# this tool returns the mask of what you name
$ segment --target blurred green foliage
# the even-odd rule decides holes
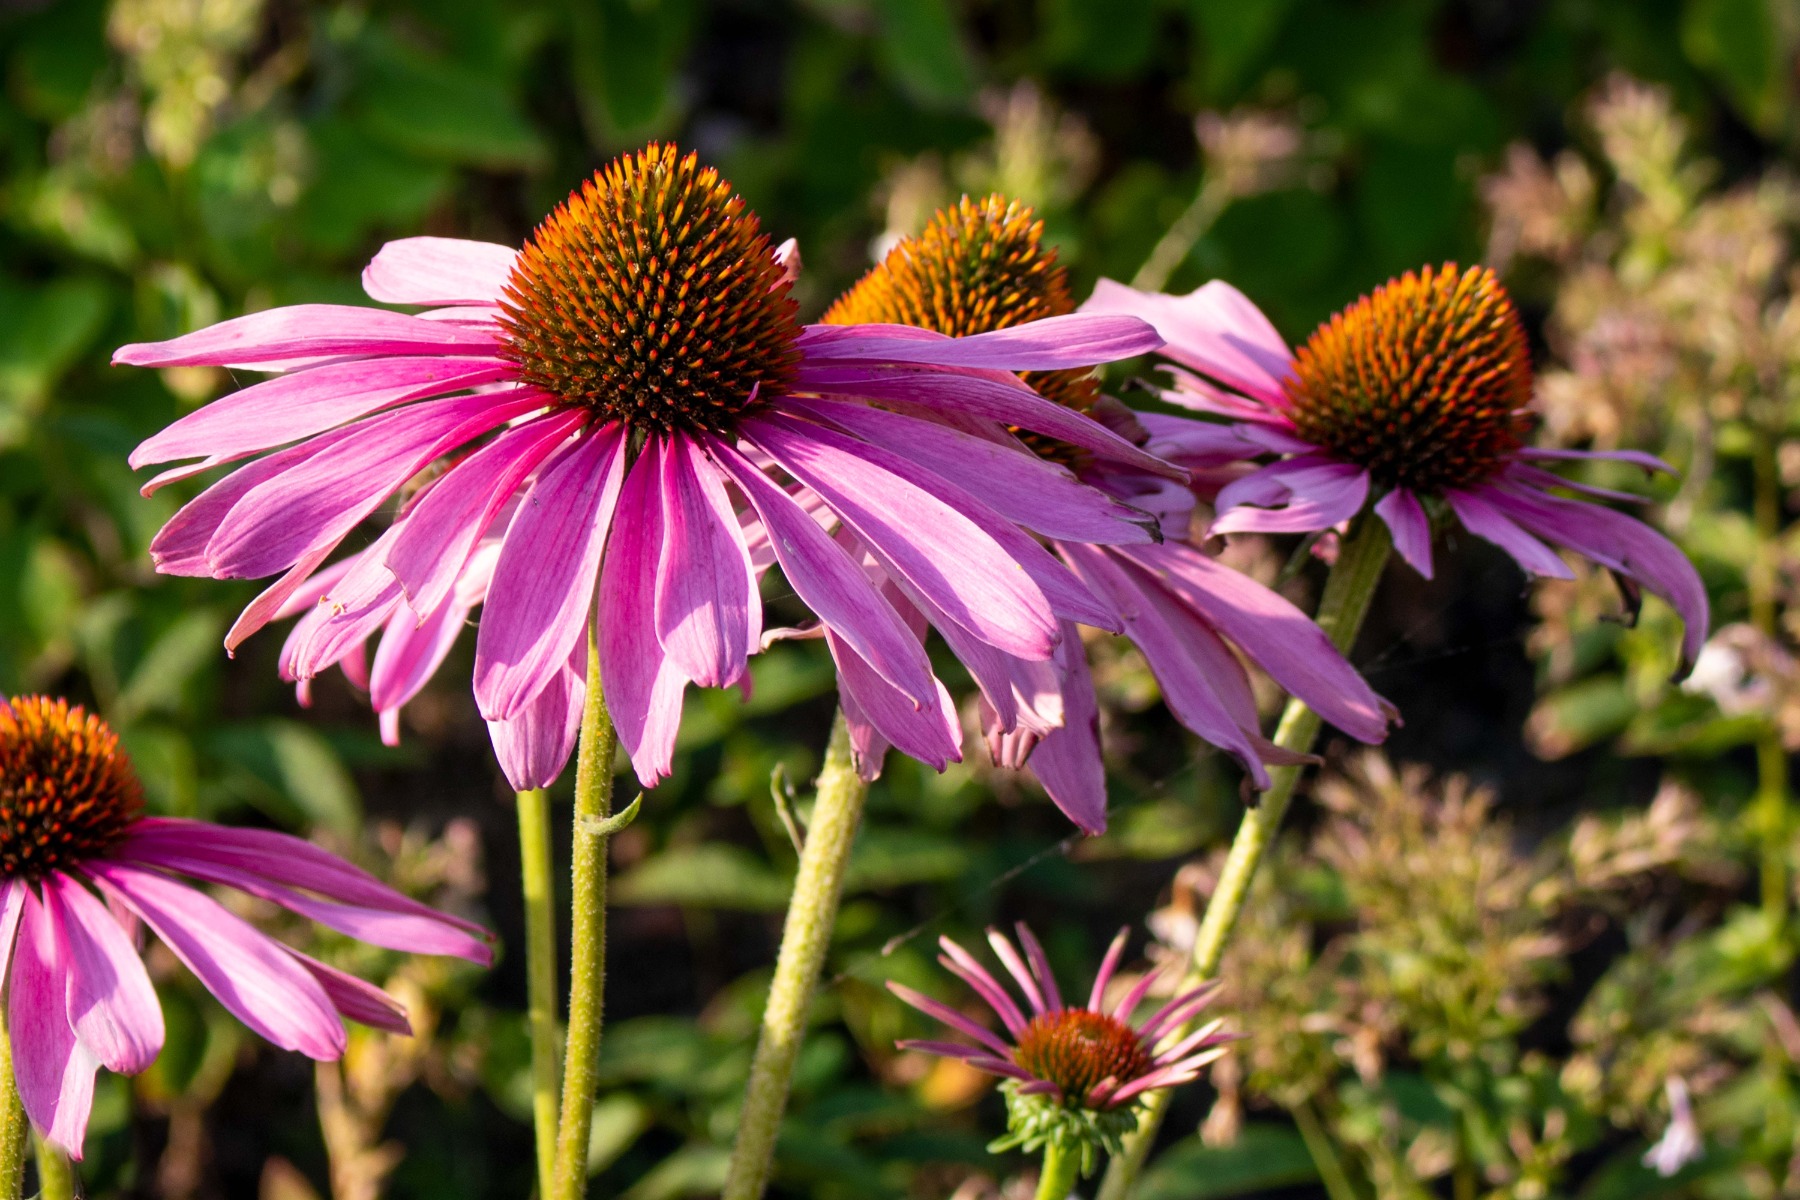
[[[219,371],[113,372],[108,351],[279,302],[360,300],[357,271],[384,238],[423,232],[515,242],[590,170],[647,137],[675,137],[724,169],[779,238],[800,238],[809,315],[957,190],[1000,188],[1038,205],[1078,279],[1131,278],[1158,252],[1174,291],[1223,275],[1252,295],[1292,337],[1381,278],[1432,259],[1479,257],[1489,234],[1480,188],[1512,144],[1593,147],[1582,106],[1612,70],[1662,84],[1727,183],[1793,158],[1797,18],[1784,0],[794,0],[370,0],[10,0],[0,23],[0,691],[54,690],[95,705],[123,734],[159,811],[279,825],[356,846],[418,891],[482,912],[518,946],[510,811],[467,694],[465,655],[409,710],[403,747],[383,749],[359,697],[333,678],[304,712],[275,678],[276,631],[226,660],[219,639],[255,586],[156,577],[145,548],[192,482],[143,498],[125,455],[147,433],[234,385]],[[1022,1165],[984,1155],[997,1105],[978,1080],[893,1053],[893,1038],[923,1031],[879,986],[889,977],[940,990],[930,942],[998,918],[1031,914],[1057,962],[1079,978],[1112,928],[1144,919],[1180,861],[1217,843],[1237,815],[1236,782],[1156,708],[1154,685],[1134,655],[1096,646],[1113,762],[1113,834],[1080,844],[1041,796],[971,760],[940,777],[897,760],[876,789],[780,1157],[783,1195],[997,1197]],[[829,664],[810,647],[786,646],[758,661],[754,699],[692,697],[676,775],[620,840],[611,1004],[594,1141],[597,1190],[643,1200],[704,1195],[718,1186],[794,852],[770,783],[810,778],[831,709]],[[414,1053],[362,1042],[335,1085],[245,1037],[169,963],[158,963],[171,1044],[145,1077],[104,1081],[85,1176],[92,1195],[496,1197],[525,1195],[530,1166],[521,972],[513,952],[492,975],[407,976],[395,960],[345,960],[403,990],[431,1028]],[[1555,827],[1585,808],[1643,801],[1654,782],[1603,748],[1622,730],[1633,753],[1699,759],[1700,793],[1730,813],[1751,791],[1748,759],[1716,756],[1766,727],[1660,685],[1670,630],[1565,621],[1532,730],[1553,732],[1574,773],[1536,766],[1515,731],[1534,700],[1516,579],[1475,553],[1428,589],[1397,579],[1365,647],[1377,681],[1408,713],[1403,754],[1507,779],[1505,797]],[[1209,1097],[1183,1101],[1146,1195],[1221,1196],[1307,1184],[1316,1162],[1293,1124],[1252,1121],[1229,1148],[1188,1138]],[[1759,544],[1729,470],[1689,531],[1735,620],[1749,603],[1730,587]],[[1584,1195],[1644,1195],[1637,1134],[1595,1126],[1583,1153],[1613,1157]],[[1704,185],[1678,171],[1645,194],[1683,218]],[[330,1147],[312,1117],[316,1103],[344,1118]],[[1547,311],[1559,275],[1521,293]],[[1404,1110],[1406,1071],[1379,1085]]]

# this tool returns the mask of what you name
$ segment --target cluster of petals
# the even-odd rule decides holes
[[[1122,929],[1108,948],[1085,1005],[1066,1006],[1040,943],[1024,924],[1018,924],[1018,947],[1000,931],[989,929],[988,944],[1023,996],[1024,1006],[973,955],[948,937],[940,937],[939,963],[966,983],[992,1011],[1012,1042],[963,1013],[910,987],[889,981],[888,988],[905,1003],[973,1040],[969,1043],[929,1040],[903,1040],[899,1048],[961,1060],[980,1071],[1017,1082],[1022,1095],[1047,1095],[1060,1104],[1105,1111],[1125,1106],[1149,1091],[1190,1083],[1239,1036],[1225,1031],[1219,1017],[1176,1037],[1217,995],[1218,983],[1214,980],[1176,995],[1138,1026],[1131,1021],[1158,976],[1149,971],[1108,1008],[1104,996],[1122,958],[1129,931]],[[1083,1095],[1066,1095],[1059,1083],[1036,1074],[1021,1059],[1019,1043],[1035,1021],[1048,1023],[1084,1017],[1101,1017],[1124,1035],[1136,1037],[1145,1069],[1124,1079],[1112,1074],[1094,1081]]]
[[[138,930],[146,925],[231,1013],[273,1044],[322,1060],[338,1059],[346,1048],[343,1018],[404,1035],[411,1032],[403,1007],[381,989],[269,938],[188,881],[224,886],[275,904],[363,942],[402,951],[456,956],[487,965],[492,955],[482,928],[411,900],[352,865],[301,839],[269,831],[227,828],[185,819],[148,818],[135,821],[113,850],[31,880],[12,878],[0,883],[0,976],[9,976],[5,1016],[19,1094],[31,1122],[73,1157],[80,1158],[98,1068],[131,1074],[147,1068],[162,1049],[165,1031],[160,1003],[136,946]]]
[[[1139,316],[1157,327],[1174,381],[1162,398],[1213,418],[1214,423],[1195,433],[1178,461],[1225,481],[1217,494],[1212,532],[1312,533],[1338,527],[1362,511],[1375,488],[1369,472],[1298,436],[1287,388],[1295,356],[1268,318],[1241,292],[1218,280],[1182,297],[1147,293],[1104,279],[1081,311]],[[1603,500],[1641,503],[1641,498],[1568,480],[1544,468],[1555,461],[1612,458],[1655,471],[1669,469],[1652,455],[1631,451],[1591,452],[1522,447],[1489,478],[1467,487],[1443,487],[1432,499],[1440,500],[1468,532],[1501,547],[1530,575],[1567,579],[1573,572],[1552,547],[1563,546],[1613,571],[1630,589],[1638,585],[1669,602],[1685,623],[1683,666],[1691,665],[1705,639],[1709,613],[1704,587],[1691,563],[1666,537],[1631,517],[1595,503],[1554,494],[1560,489]],[[1391,531],[1396,552],[1426,578],[1433,573],[1432,525],[1420,494],[1394,486],[1375,498],[1374,511]]]
[[[905,608],[924,613],[959,652],[972,645],[1036,663],[1055,657],[1066,619],[1117,624],[1070,570],[1015,524],[1022,516],[1096,540],[1149,541],[1137,515],[1101,493],[1054,478],[1059,469],[945,422],[1031,429],[1156,474],[1174,470],[1100,425],[1040,398],[1011,373],[1084,366],[1154,350],[1157,336],[1137,318],[1075,315],[958,340],[898,326],[810,326],[799,335],[800,367],[788,392],[753,404],[733,432],[638,430],[523,383],[504,354],[498,306],[516,251],[487,243],[418,237],[386,245],[363,275],[373,300],[426,309],[417,314],[354,306],[304,305],[247,315],[167,342],[122,347],[114,362],[145,366],[219,365],[274,373],[176,422],[138,447],[132,465],[189,461],[152,479],[146,490],[226,464],[243,462],[179,511],[151,545],[160,571],[223,578],[279,577],[237,620],[228,646],[306,601],[310,610],[284,656],[284,670],[301,681],[336,661],[355,671],[358,646],[381,634],[368,682],[386,713],[434,668],[475,602],[483,608],[475,649],[474,695],[517,786],[538,786],[561,769],[572,743],[591,612],[597,611],[600,668],[609,710],[643,783],[668,774],[685,686],[739,685],[764,633],[758,573],[775,563],[828,636],[848,704],[896,746],[925,745],[955,717]],[[383,535],[321,582],[321,570],[353,530],[445,459]]]

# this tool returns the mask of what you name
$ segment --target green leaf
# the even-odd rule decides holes
[[[672,847],[644,861],[619,879],[615,894],[616,903],[628,905],[671,904],[686,907],[772,912],[786,908],[791,884],[788,877],[748,851],[725,843],[708,842],[697,845]]]
[[[665,1159],[623,1194],[622,1200],[677,1200],[681,1197],[715,1194],[723,1187],[730,1154],[724,1147],[708,1144],[690,1144],[679,1149]]]
[[[884,889],[954,879],[969,869],[970,857],[966,848],[958,839],[924,830],[905,828],[867,827],[858,837],[848,869],[845,885],[847,892]]]
[[[354,98],[360,126],[372,137],[421,158],[489,169],[530,169],[548,160],[548,148],[519,111],[510,92],[500,82],[451,61],[435,58],[395,40],[371,34],[363,40],[363,64]]]
[[[875,0],[880,24],[878,47],[882,63],[903,89],[924,105],[949,106],[965,100],[973,90],[974,68],[948,0]]]
[[[1638,702],[1622,678],[1610,675],[1582,681],[1544,696],[1535,705],[1527,721],[1527,734],[1533,751],[1542,757],[1553,760],[1565,757],[1621,732],[1638,712]]]
[[[1040,12],[1045,57],[1072,72],[1099,78],[1120,78],[1141,68],[1154,46],[1159,12],[1154,0],[1042,0]]]
[[[590,1129],[587,1170],[590,1176],[596,1175],[617,1160],[654,1122],[648,1105],[628,1093],[613,1093],[599,1099],[592,1112]]]
[[[1783,67],[1792,52],[1782,34],[1794,31],[1777,24],[1774,6],[1783,0],[1688,0],[1682,14],[1681,43],[1689,58],[1712,74],[1723,86],[1734,107],[1764,134],[1773,137],[1779,133],[1788,97]]]
[[[1196,1135],[1178,1144],[1161,1156],[1144,1176],[1138,1192],[1139,1200],[1210,1200],[1310,1182],[1318,1175],[1300,1133],[1286,1126],[1254,1122],[1243,1127],[1233,1145],[1218,1147],[1206,1146]]]
[[[213,735],[214,752],[248,772],[268,789],[259,797],[266,802],[273,801],[283,817],[325,827],[343,836],[354,836],[361,827],[361,805],[354,783],[328,743],[315,731],[295,721],[272,719],[259,724],[224,728]]]
[[[182,690],[198,671],[212,662],[218,653],[224,622],[215,610],[199,609],[184,614],[157,637],[131,674],[112,706],[112,718],[120,725],[129,724],[150,711],[173,711],[179,704]]]
[[[1246,85],[1248,71],[1272,44],[1293,4],[1293,0],[1260,0],[1254,3],[1244,3],[1239,0],[1188,0],[1188,9],[1200,27],[1206,92],[1210,96],[1222,100],[1236,95]]]
[[[9,314],[0,324],[0,412],[13,405],[28,411],[36,409],[49,394],[58,378],[74,363],[99,332],[111,307],[111,294],[104,284],[92,279],[66,277],[39,288],[26,288],[0,281],[0,310]]]
[[[635,140],[668,124],[676,97],[675,80],[678,67],[689,46],[693,13],[690,0],[602,0],[573,6],[573,71],[584,118],[595,141]]]

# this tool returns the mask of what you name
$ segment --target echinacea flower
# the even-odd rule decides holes
[[[1087,527],[1028,520],[1095,595],[1119,614],[1125,633],[1145,655],[1171,711],[1189,730],[1237,758],[1259,790],[1270,785],[1266,765],[1297,761],[1263,736],[1242,654],[1348,734],[1369,743],[1383,740],[1393,709],[1372,691],[1313,622],[1284,598],[1202,553],[1186,541],[1195,499],[1188,486],[1129,462],[1100,458],[1064,441],[1020,429],[1018,436],[1044,463],[1157,518],[1160,543],[1100,545]],[[909,325],[955,336],[979,335],[1076,311],[1065,273],[1030,208],[994,194],[979,202],[967,198],[936,215],[919,236],[903,240],[825,313],[824,322],[877,322]],[[1090,833],[1105,830],[1106,796],[1094,688],[1074,621],[1066,621],[1053,672],[1008,655],[963,656],[983,693],[983,717],[992,756],[1001,766],[1030,768],[1065,814]],[[1021,378],[1051,402],[1094,417],[1153,454],[1178,463],[1216,428],[1198,421],[1132,412],[1102,393],[1091,371],[1026,372]],[[888,415],[865,410],[847,414],[845,427],[878,438]],[[892,436],[882,440],[902,454],[927,452]]]
[[[1042,399],[1000,371],[1068,368],[1145,352],[1159,342],[1137,318],[1069,316],[958,340],[880,326],[802,327],[789,294],[798,263],[789,246],[777,251],[724,179],[666,145],[613,161],[547,217],[523,249],[431,237],[389,243],[364,272],[365,290],[381,303],[432,307],[418,315],[343,305],[304,305],[248,315],[163,343],[123,347],[114,362],[146,366],[215,364],[280,373],[184,417],[137,448],[133,465],[195,458],[150,485],[254,456],[182,508],[151,544],[160,571],[227,579],[286,573],[243,614],[227,639],[234,646],[284,605],[359,524],[435,463],[452,460],[390,531],[358,594],[327,594],[333,620],[354,624],[399,599],[422,621],[438,612],[483,539],[509,510],[476,638],[474,694],[487,721],[514,722],[540,705],[554,706],[596,606],[603,691],[621,739],[646,785],[668,774],[685,686],[737,683],[762,635],[762,610],[748,525],[826,630],[843,677],[875,680],[905,703],[869,716],[901,739],[943,723],[947,700],[915,632],[864,573],[865,556],[958,636],[1030,661],[1049,660],[1061,636],[1059,618],[1101,608],[1068,571],[969,483],[998,469],[990,458],[939,435],[941,412],[1024,426],[1152,471],[1170,469],[1096,423]],[[1088,489],[1049,489],[1031,500],[1044,519],[1084,522],[1123,540],[1149,540],[1135,513]],[[897,433],[891,443],[844,431],[833,416],[881,402]],[[788,491],[793,485],[817,497],[836,537]],[[1032,458],[998,466],[1025,489]],[[318,661],[295,661],[302,678]]]
[[[56,1145],[79,1159],[98,1068],[134,1074],[154,1061],[165,1039],[161,1008],[135,944],[140,921],[159,937],[229,1011],[270,1042],[320,1060],[338,1059],[347,1045],[343,1018],[401,1034],[411,1033],[403,1007],[379,988],[280,944],[186,881],[231,887],[370,944],[408,952],[453,955],[486,965],[492,957],[480,926],[435,911],[394,891],[360,869],[298,838],[273,832],[221,827],[193,820],[143,817],[142,786],[111,730],[102,721],[65,701],[32,696],[0,701],[0,977],[9,974],[5,1013],[19,1095],[30,1120]]]
[[[1022,922],[1016,928],[1024,954],[1000,931],[988,930],[988,943],[1025,1000],[1022,1008],[1002,983],[959,944],[942,936],[938,962],[968,985],[992,1011],[1006,1031],[1004,1037],[953,1008],[904,985],[889,981],[888,988],[905,1003],[970,1038],[970,1042],[911,1040],[898,1042],[900,1048],[961,1060],[980,1071],[1003,1078],[1012,1130],[994,1149],[1018,1146],[1033,1152],[1049,1141],[1084,1152],[1083,1174],[1091,1172],[1097,1146],[1117,1153],[1120,1139],[1137,1127],[1137,1106],[1147,1093],[1191,1082],[1236,1039],[1217,1018],[1180,1037],[1173,1036],[1207,1006],[1218,992],[1216,980],[1178,994],[1139,1025],[1131,1021],[1157,977],[1149,971],[1108,1008],[1105,993],[1123,955],[1129,931],[1121,930],[1108,949],[1084,1006],[1066,1005],[1039,942]]]
[[[1447,265],[1404,274],[1335,314],[1293,354],[1268,320],[1241,292],[1218,280],[1182,297],[1144,293],[1104,279],[1082,311],[1138,315],[1156,325],[1168,343],[1161,353],[1177,365],[1166,400],[1224,419],[1209,450],[1213,461],[1264,461],[1218,491],[1213,532],[1315,532],[1333,528],[1358,515],[1371,500],[1402,558],[1428,579],[1433,574],[1433,526],[1453,517],[1468,532],[1502,547],[1531,575],[1567,579],[1573,573],[1551,546],[1565,547],[1611,570],[1632,602],[1638,585],[1667,601],[1684,621],[1683,670],[1691,666],[1707,636],[1708,604],[1703,584],[1689,560],[1664,536],[1627,515],[1556,491],[1631,503],[1639,498],[1566,480],[1545,468],[1556,461],[1612,458],[1656,471],[1669,469],[1652,455],[1631,451],[1590,452],[1531,448],[1533,374],[1528,342],[1516,307],[1490,268]]]

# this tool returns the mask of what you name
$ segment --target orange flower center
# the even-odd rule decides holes
[[[1065,269],[1057,261],[1057,249],[1042,245],[1043,222],[1034,218],[1033,209],[996,194],[977,202],[965,196],[958,204],[937,212],[920,235],[904,239],[829,308],[821,319],[826,324],[884,323],[914,326],[953,336],[971,336],[1076,311]],[[1090,370],[1024,372],[1021,378],[1047,399],[1084,413],[1092,409],[1098,397],[1098,381]],[[1036,435],[1021,434],[1028,444],[1048,457],[1066,458],[1067,447]]]
[[[1061,1089],[1066,1104],[1083,1105],[1092,1087],[1110,1077],[1121,1085],[1147,1073],[1154,1063],[1150,1050],[1131,1027],[1112,1016],[1084,1009],[1067,1009],[1036,1015],[1018,1037],[1015,1062],[1038,1078],[1054,1083]]]
[[[1366,468],[1378,484],[1427,492],[1479,484],[1497,472],[1530,432],[1531,367],[1527,339],[1515,305],[1490,268],[1446,266],[1403,275],[1353,303],[1317,329],[1297,354],[1288,390],[1299,435],[1341,459]]]
[[[522,250],[502,298],[503,354],[516,365],[521,377],[567,403],[591,408],[601,417],[659,430],[729,430],[746,410],[787,390],[797,370],[799,325],[790,285],[756,216],[718,173],[670,145],[652,144],[642,151],[615,159],[552,211]]]
[[[107,724],[63,700],[28,695],[0,707],[0,878],[37,880],[49,871],[107,854],[143,812],[142,785]]]

